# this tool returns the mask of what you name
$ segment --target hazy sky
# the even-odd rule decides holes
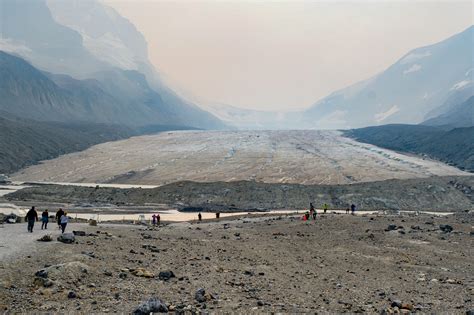
[[[473,1],[347,1],[343,2],[327,1],[189,1],[135,0],[104,0],[131,21],[144,35],[148,42],[150,60],[173,88],[190,99],[204,103],[222,103],[246,108],[270,110],[291,109],[307,107],[333,91],[369,77],[383,70],[401,57],[411,49],[437,42],[463,30],[474,23]]]

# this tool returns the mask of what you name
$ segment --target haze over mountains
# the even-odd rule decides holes
[[[292,112],[269,112],[265,115],[258,111],[241,110],[225,105],[208,107],[210,111],[223,120],[238,127],[263,129],[267,127],[285,129],[345,129],[396,123],[416,124],[445,113],[450,107],[462,103],[474,94],[474,25],[464,31],[438,43],[412,50],[384,71],[366,80],[334,92],[305,110]],[[277,117],[270,122],[267,121],[266,117]],[[343,76],[343,68],[338,70]]]
[[[3,0],[1,5],[0,52],[0,114],[2,126],[11,135],[23,135],[17,128],[28,126],[33,133],[48,127],[43,141],[39,142],[32,136],[24,136],[13,151],[18,152],[20,147],[30,147],[43,152],[39,146],[55,148],[31,158],[25,156],[16,161],[9,147],[3,148],[6,167],[0,168],[0,172],[11,172],[44,158],[50,158],[104,141],[164,130],[187,129],[342,129],[397,123],[397,127],[384,128],[383,134],[390,130],[391,137],[377,138],[377,143],[372,142],[379,128],[366,129],[356,137],[360,140],[391,148],[392,139],[405,134],[408,129],[419,144],[418,148],[399,146],[397,150],[429,154],[436,151],[424,144],[426,131],[431,129],[433,139],[449,139],[464,149],[462,154],[453,155],[453,146],[442,144],[444,152],[431,156],[470,170],[474,168],[469,138],[473,129],[474,61],[474,26],[441,42],[412,50],[384,71],[371,78],[335,92],[306,109],[289,112],[271,112],[242,109],[230,105],[200,104],[203,109],[179,96],[166,86],[149,60],[146,40],[134,25],[111,8],[95,0],[49,0],[27,1]],[[432,128],[412,128],[399,124],[419,124],[420,122]],[[89,139],[81,133],[88,128],[96,134]],[[453,128],[462,128],[440,138],[440,133],[450,132]],[[79,142],[73,145],[69,143],[76,133]],[[69,136],[53,138],[60,133]],[[0,140],[10,143],[12,139]]]
[[[121,123],[134,126],[156,124],[177,125],[201,128],[221,128],[225,127],[217,118],[180,98],[162,84],[152,65],[147,61],[147,45],[142,35],[125,19],[120,16],[112,9],[105,6],[96,1],[21,1],[7,0],[2,2],[2,32],[0,42],[0,49],[21,56],[40,70],[64,76],[47,75],[56,85],[43,86],[56,96],[68,99],[60,102],[66,107],[73,107],[74,116],[68,116],[66,108],[61,109],[65,120],[79,120]],[[35,80],[46,80],[30,68],[30,73],[21,73]],[[39,83],[26,80],[24,88],[29,89],[28,84]],[[53,113],[50,119],[56,119],[60,113]],[[57,87],[62,89],[64,93],[59,93]],[[30,100],[29,104],[35,103]]]

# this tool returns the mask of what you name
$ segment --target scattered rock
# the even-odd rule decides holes
[[[134,315],[148,315],[155,312],[162,313],[167,313],[169,310],[166,304],[158,298],[152,297],[138,306],[133,312]]]
[[[76,236],[86,236],[86,232],[82,231],[73,231],[73,234]]]
[[[453,231],[453,227],[451,225],[443,224],[441,225],[439,225],[440,230],[444,232],[445,233],[449,233]]]
[[[75,238],[74,234],[70,233],[65,233],[58,236],[57,240],[63,243],[70,244],[75,242]]]
[[[151,272],[143,268],[139,267],[140,268],[131,269],[130,271],[133,275],[138,277],[153,278],[154,276],[155,275]]]
[[[396,230],[397,229],[397,225],[393,224],[391,224],[385,229],[385,231],[389,231]]]
[[[170,280],[170,279],[175,277],[175,274],[171,271],[161,271],[158,276],[160,280],[162,280],[166,281]]]
[[[47,234],[48,235],[43,235],[42,237],[37,240],[38,241],[45,242],[49,242],[53,240],[51,235]]]
[[[70,299],[73,299],[77,297],[76,293],[73,291],[71,291],[69,292],[67,297]]]
[[[218,298],[216,294],[207,293],[204,288],[199,288],[195,293],[195,299],[200,303],[207,302],[205,301],[217,300]]]

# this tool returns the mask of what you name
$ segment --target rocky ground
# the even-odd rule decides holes
[[[233,212],[282,209],[306,209],[311,201],[319,208],[326,202],[331,209],[345,209],[353,203],[357,205],[359,210],[410,210],[450,212],[455,211],[474,210],[474,176],[449,176],[399,180],[395,179],[382,181],[342,185],[309,185],[264,183],[252,181],[202,183],[196,182],[179,182],[148,189],[123,189],[107,187],[86,187],[59,185],[39,185],[17,191],[5,196],[7,202],[23,206],[40,205],[53,208],[52,203],[67,203],[67,208],[76,210],[81,205],[92,206],[96,208],[105,205],[114,205],[121,208],[132,207],[140,207],[140,211],[144,211],[143,207],[166,209],[190,209],[203,211]]]
[[[216,222],[166,224],[156,229],[139,226],[90,226],[72,223],[70,229],[85,231],[85,236],[76,235],[72,244],[56,242],[57,231],[53,230],[53,242],[35,242],[36,249],[22,252],[1,260],[0,269],[0,310],[7,313],[67,312],[88,313],[120,312],[141,314],[154,310],[214,312],[253,312],[374,312],[410,312],[463,314],[474,308],[473,244],[474,213],[461,212],[451,216],[439,217],[424,215],[417,216],[319,215],[316,221],[305,222],[297,218],[286,216],[281,217],[241,218]],[[0,227],[0,238],[3,233],[26,233],[24,224]],[[139,308],[140,303],[156,298],[144,304]]]

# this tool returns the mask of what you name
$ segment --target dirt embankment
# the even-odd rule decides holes
[[[21,190],[5,197],[12,202],[28,201],[39,202],[48,202],[128,205],[163,204],[184,209],[188,207],[203,211],[237,211],[287,209],[303,209],[308,207],[309,202],[314,202],[318,207],[327,202],[331,208],[344,209],[352,203],[356,204],[359,210],[399,210],[454,211],[470,210],[474,208],[474,176],[457,176],[455,177],[434,177],[423,179],[391,180],[347,185],[310,185],[262,183],[249,181],[205,183],[189,182],[179,182],[151,189],[124,189],[95,187],[97,188],[55,185],[41,185]]]
[[[334,312],[371,313],[401,309],[405,312],[463,314],[474,308],[474,279],[472,274],[473,214],[465,212],[445,217],[421,216],[380,216],[320,215],[316,221],[305,222],[291,217],[244,218],[213,223],[172,224],[155,229],[128,226],[98,227],[71,224],[70,229],[83,229],[86,236],[77,236],[73,244],[35,242],[39,250],[26,252],[14,260],[3,260],[0,264],[0,310],[9,313],[71,313],[133,312],[140,303],[152,297],[160,299],[168,310],[195,312],[204,311],[223,313],[273,312],[294,313]],[[0,233],[8,232],[11,226],[6,226]]]

